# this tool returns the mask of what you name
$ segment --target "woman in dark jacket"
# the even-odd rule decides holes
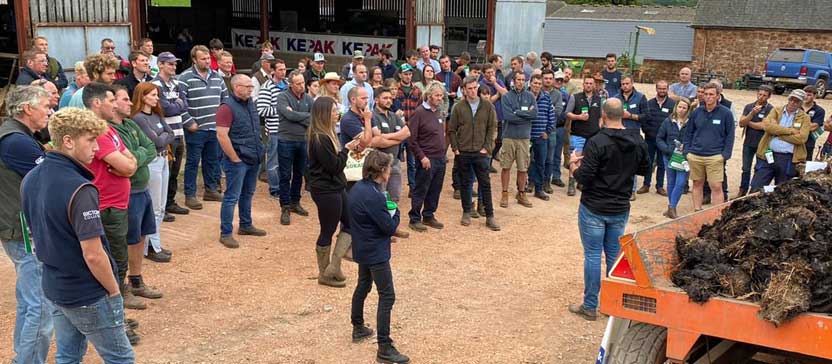
[[[358,282],[352,298],[351,322],[353,326],[353,341],[358,342],[373,335],[373,330],[364,326],[363,311],[365,300],[375,281],[379,297],[377,313],[378,346],[377,361],[385,363],[408,363],[409,358],[399,353],[393,345],[390,336],[390,313],[395,300],[395,296],[390,263],[391,251],[391,238],[395,233],[400,222],[400,213],[396,205],[381,192],[381,185],[389,181],[393,157],[386,153],[372,150],[365,160],[363,168],[363,178],[351,188],[349,196],[349,214],[351,222],[351,231],[354,237],[353,256],[359,268]]]
[[[677,218],[676,208],[686,186],[689,172],[675,170],[670,167],[669,163],[674,150],[682,147],[681,141],[690,113],[690,101],[684,97],[679,100],[670,116],[663,122],[658,131],[656,141],[657,147],[662,152],[667,178],[667,185],[668,189],[667,193],[669,201],[668,209],[663,215],[672,219]]]
[[[308,183],[313,201],[317,205],[320,228],[316,246],[316,253],[319,272],[318,280],[319,284],[335,287],[342,287],[346,285],[344,276],[341,270],[341,261],[352,243],[349,231],[350,223],[347,213],[346,177],[344,173],[349,151],[355,149],[363,149],[358,140],[350,143],[342,149],[335,133],[335,124],[338,119],[339,111],[335,100],[329,97],[319,97],[313,104],[311,113],[312,117],[307,136],[308,148]],[[341,221],[341,231],[338,235],[334,251],[331,250],[332,237]],[[365,133],[373,133],[369,118],[365,124]]]

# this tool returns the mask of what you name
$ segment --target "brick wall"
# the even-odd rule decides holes
[[[707,29],[696,28],[694,32],[694,68],[694,72],[707,72],[724,73],[727,79],[732,82],[740,78],[747,73],[754,71],[760,72],[764,69],[766,59],[775,48],[810,48],[824,50],[832,50],[832,32],[811,32],[776,30]]]
[[[678,61],[674,61],[654,60],[646,59],[635,76],[635,81],[639,83],[653,83],[658,80],[664,79],[671,83],[676,81],[679,69],[685,66],[690,66],[690,62]],[[592,58],[586,60],[582,73],[590,75],[595,72],[600,72],[605,66],[605,59]],[[628,69],[622,69],[622,72],[628,72]]]

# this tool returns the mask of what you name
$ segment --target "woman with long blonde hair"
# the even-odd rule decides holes
[[[307,131],[308,165],[308,184],[312,198],[317,207],[320,226],[320,231],[316,244],[316,254],[319,271],[318,284],[334,287],[345,287],[345,278],[341,270],[341,261],[352,243],[349,233],[349,219],[347,209],[347,181],[344,172],[350,150],[363,150],[364,146],[360,145],[360,140],[352,141],[342,148],[335,131],[335,125],[339,115],[338,105],[332,97],[322,96],[314,101],[311,112],[311,122]],[[341,230],[337,237],[334,252],[332,247],[332,237],[341,222]],[[365,133],[372,135],[371,120],[365,122]]]
[[[674,151],[681,150],[683,137],[691,111],[691,101],[683,96],[676,104],[673,111],[668,118],[664,120],[658,131],[656,139],[657,146],[662,153],[664,163],[667,177],[667,193],[669,201],[668,209],[663,215],[669,218],[674,219],[678,216],[676,210],[679,201],[687,184],[688,176],[689,172],[676,170],[670,168],[670,160]]]

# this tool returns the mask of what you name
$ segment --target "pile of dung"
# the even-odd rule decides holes
[[[753,301],[760,304],[759,317],[778,325],[804,312],[832,313],[832,176],[824,173],[810,174],[803,179],[790,181],[777,187],[774,192],[755,196],[733,202],[731,206],[723,210],[721,217],[712,223],[704,225],[697,236],[689,238],[677,237],[675,245],[681,261],[671,276],[673,283],[687,292],[692,302],[703,303],[713,296],[724,296]]]

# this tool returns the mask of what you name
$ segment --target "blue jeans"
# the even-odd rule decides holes
[[[87,350],[87,341],[91,342],[100,356],[106,364],[133,364],[135,360],[133,351],[126,335],[124,324],[123,301],[121,295],[113,297],[103,297],[91,305],[72,308],[62,307],[54,304],[53,318],[55,323],[56,350],[55,364],[78,364],[83,358]]]
[[[157,228],[155,233],[148,235],[146,239],[145,254],[148,253],[149,246],[152,246],[154,252],[160,252],[162,248],[161,243],[160,231],[165,213],[169,179],[169,164],[166,157],[157,156],[148,166],[150,171],[150,176],[148,186],[148,191],[150,192],[155,218]]]
[[[286,207],[299,203],[301,196],[301,187],[303,180],[303,176],[306,165],[307,150],[305,141],[294,141],[278,140],[278,149],[280,184],[279,191],[280,201],[280,205]]]
[[[624,233],[628,220],[629,212],[622,214],[609,216],[594,214],[581,204],[578,211],[579,225],[579,230],[584,251],[584,283],[585,287],[583,305],[585,309],[592,311],[597,310],[601,276],[601,254],[604,253],[606,264],[606,274],[608,274],[620,251],[619,238]]]
[[[251,210],[252,208],[252,199],[255,192],[259,168],[259,163],[256,165],[249,165],[244,162],[234,163],[225,157],[222,161],[222,166],[226,176],[226,189],[221,206],[221,236],[228,236],[232,234],[233,229],[234,207],[239,204],[239,228],[245,228],[252,226]]]
[[[438,206],[439,201],[445,174],[446,162],[445,158],[439,159],[430,158],[431,168],[427,170],[419,166],[416,172],[416,185],[413,187],[411,209],[409,213],[410,223],[415,223],[420,222],[425,218],[433,218]]]
[[[773,179],[776,186],[786,182],[797,174],[792,161],[793,157],[793,153],[773,153],[774,163],[769,164],[766,160],[758,158],[755,168],[754,175],[751,182],[751,192],[755,192],[770,184]]]
[[[651,183],[653,171],[653,165],[655,162],[656,168],[656,189],[664,187],[665,162],[661,152],[657,146],[655,137],[652,138],[646,138],[645,141],[648,147],[648,154],[650,167],[644,177],[643,185],[650,187]]]
[[[21,364],[36,363],[45,363],[48,354],[53,328],[53,321],[50,315],[51,311],[51,304],[44,296],[41,285],[42,269],[42,263],[36,259],[35,255],[25,251],[25,244],[21,241],[3,241],[2,244],[7,255],[13,262],[17,277],[15,291],[17,304],[15,324],[13,338],[13,347],[15,354],[12,362]]]
[[[201,130],[196,132],[190,132],[186,131],[186,159],[184,177],[184,190],[186,197],[196,197],[197,179],[197,173],[201,160],[204,189],[217,192],[220,171],[218,154],[220,150],[215,131]]]
[[[566,131],[564,127],[558,127],[555,135],[549,137],[549,147],[545,172],[545,176],[546,180],[561,179],[561,170],[562,152]]]
[[[742,171],[740,185],[740,191],[748,191],[750,186],[752,166],[752,164],[756,158],[756,152],[757,148],[754,146],[749,146],[743,145],[742,150]]]
[[[279,197],[280,185],[279,157],[278,148],[278,138],[277,133],[269,133],[269,141],[266,156],[266,170],[270,196]]]
[[[542,191],[542,189],[545,177],[546,162],[548,155],[548,140],[541,137],[532,139],[531,158],[532,159],[529,170],[529,175],[530,179],[534,185],[536,191]]]
[[[674,170],[668,167],[666,168],[667,178],[667,191],[669,203],[669,207],[676,208],[687,185],[689,172]],[[669,159],[666,155],[662,157],[665,166],[669,166]]]

